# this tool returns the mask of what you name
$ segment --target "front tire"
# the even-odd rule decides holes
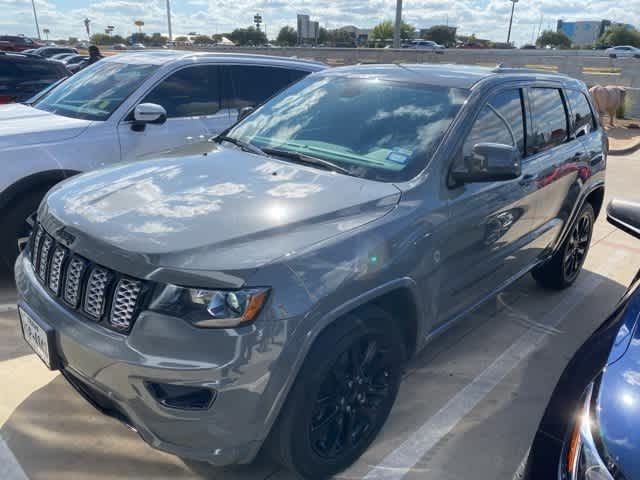
[[[404,358],[404,345],[388,314],[377,307],[365,307],[354,313],[344,316],[319,337],[313,346],[298,375],[269,440],[269,449],[277,461],[305,478],[314,479],[327,478],[347,468],[368,448],[386,421],[396,397],[401,377]]]
[[[26,221],[29,216],[37,211],[39,204],[50,187],[45,187],[22,195],[19,199],[11,203],[5,210],[0,221],[0,268],[4,268],[8,271],[11,271],[19,253],[18,246],[18,240],[27,236],[30,228]]]
[[[569,233],[558,251],[545,263],[532,271],[532,276],[542,287],[558,290],[564,289],[570,286],[575,282],[581,271],[589,250],[595,219],[595,213],[591,204],[586,202],[583,206]]]

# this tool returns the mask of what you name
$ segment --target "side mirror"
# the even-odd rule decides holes
[[[617,199],[613,199],[609,204],[607,210],[607,219],[609,223],[637,238],[640,239],[640,203],[636,203]]]
[[[237,121],[240,121],[245,118],[252,113],[255,109],[254,107],[249,106],[245,107],[244,107],[239,111]]]
[[[451,178],[456,185],[467,183],[483,182],[504,181],[518,178],[521,174],[521,155],[517,148],[507,145],[492,143],[480,143],[473,147],[472,154],[469,158],[465,159],[465,165],[459,168],[456,168],[451,171]]]
[[[161,124],[165,122],[167,118],[166,110],[160,105],[149,103],[143,103],[136,106],[133,113],[134,124],[132,128],[137,131],[144,130],[146,124]]]

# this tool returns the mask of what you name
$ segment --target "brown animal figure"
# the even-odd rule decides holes
[[[624,104],[626,93],[625,87],[613,86],[607,86],[605,87],[597,85],[590,88],[589,91],[592,97],[594,104],[600,115],[607,114],[609,117],[609,126],[615,126],[616,111]]]

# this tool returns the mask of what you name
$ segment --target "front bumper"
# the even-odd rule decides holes
[[[241,329],[225,330],[197,329],[181,319],[147,311],[140,314],[130,334],[126,336],[106,329],[68,309],[51,296],[39,282],[26,256],[22,255],[16,263],[15,272],[20,306],[55,329],[55,348],[64,374],[73,386],[103,411],[129,424],[153,447],[187,458],[205,461],[218,465],[249,462],[253,459],[267,435],[272,421],[274,406],[288,380],[285,365],[289,362],[282,354],[292,325],[287,320],[257,323]],[[210,408],[202,410],[184,410],[163,406],[146,387],[147,382],[208,388],[215,391],[216,397]]]

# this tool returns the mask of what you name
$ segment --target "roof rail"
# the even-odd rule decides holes
[[[491,70],[494,73],[533,73],[542,74],[557,75],[558,72],[541,69],[537,69],[524,67],[507,67],[502,64],[498,64],[496,67]]]

